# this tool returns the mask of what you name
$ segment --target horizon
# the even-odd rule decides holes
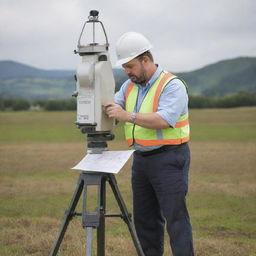
[[[0,58],[0,62],[12,62],[27,66],[31,68],[34,68],[39,70],[48,71],[72,71],[76,70],[76,68],[72,69],[64,69],[54,68],[48,69],[35,66],[34,65],[22,62],[11,59],[5,59],[1,60]],[[237,59],[242,58],[256,58],[256,56],[238,56],[238,57],[223,59],[219,60],[215,62],[206,64],[203,66],[192,70],[180,71],[173,71],[171,72],[178,73],[186,73],[196,71],[205,68],[205,67],[213,65],[224,61],[228,61]],[[112,69],[116,69],[116,70],[120,69],[123,70],[123,68],[121,67],[116,67],[112,65]]]

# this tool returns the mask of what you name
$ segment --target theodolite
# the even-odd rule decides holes
[[[107,102],[113,101],[114,97],[115,83],[111,64],[109,58],[108,49],[109,45],[106,32],[102,22],[98,18],[99,12],[95,10],[91,10],[88,18],[83,27],[78,42],[77,48],[74,52],[82,57],[82,61],[78,66],[75,77],[76,81],[76,90],[73,95],[77,97],[77,119],[76,123],[81,132],[87,134],[88,152],[98,153],[107,148],[106,141],[114,139],[114,135],[110,132],[113,128],[114,120],[108,117],[102,109],[102,105]],[[82,37],[88,25],[92,25],[92,42],[85,45],[81,44]],[[99,24],[105,36],[105,43],[102,44],[96,43],[96,28]]]

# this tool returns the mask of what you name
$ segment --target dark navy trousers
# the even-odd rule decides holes
[[[169,235],[171,248],[174,256],[194,256],[192,237],[192,231],[188,212],[187,210],[185,197],[188,189],[188,175],[190,160],[190,152],[188,143],[185,143],[177,146],[170,146],[166,151],[160,152],[145,156],[135,151],[132,169],[133,206],[135,228],[145,255],[146,256],[162,256],[164,251],[164,233],[165,225]]]

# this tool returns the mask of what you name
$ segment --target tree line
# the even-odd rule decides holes
[[[230,108],[234,107],[251,106],[256,106],[256,93],[242,92],[240,92],[235,94],[229,95],[223,97],[199,96],[190,96],[189,99],[189,107],[192,108]]]
[[[51,100],[39,100],[31,101],[24,99],[16,99],[12,98],[6,99],[1,99],[0,97],[0,110],[4,111],[7,110],[19,111],[26,110],[36,110],[57,111],[64,111],[68,110],[72,111],[76,110],[76,99],[71,99],[61,100],[57,99]]]
[[[75,111],[77,106],[76,99],[72,98],[73,99],[59,100],[41,100],[31,101],[24,99],[16,99],[10,98],[8,99],[4,98],[0,98],[0,110],[3,111],[13,110],[14,111],[29,110],[34,109],[34,110],[59,111]],[[242,92],[237,93],[223,97],[214,97],[198,95],[199,96],[191,95],[189,97],[189,108],[227,108],[247,106],[256,106],[256,93]]]

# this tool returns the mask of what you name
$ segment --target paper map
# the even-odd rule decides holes
[[[84,171],[103,172],[108,173],[113,173],[117,174],[122,168],[126,162],[127,162],[134,150],[127,150],[125,151],[103,151],[103,153],[99,154],[88,154],[75,166],[71,169],[83,170]]]

